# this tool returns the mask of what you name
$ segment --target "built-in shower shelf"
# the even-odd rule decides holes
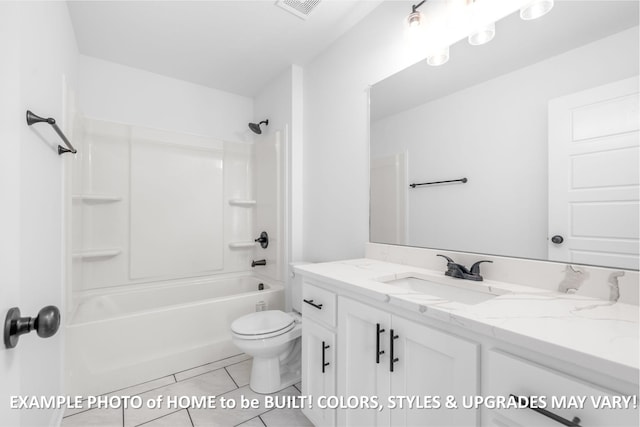
[[[230,242],[229,244],[229,248],[234,249],[240,249],[251,248],[255,247],[256,243],[257,242],[252,241],[248,241],[244,242],[245,241],[241,242]]]
[[[232,206],[251,207],[252,207],[256,205],[256,200],[244,199],[230,199],[228,203]]]
[[[73,258],[80,259],[88,261],[101,258],[109,258],[114,257],[122,253],[122,250],[117,248],[112,249],[90,250],[79,251],[72,254]]]
[[[104,203],[117,202],[122,200],[122,197],[114,195],[94,194],[80,194],[72,196],[73,200],[78,200],[89,203]]]

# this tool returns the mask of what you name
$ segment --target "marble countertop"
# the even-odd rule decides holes
[[[639,357],[639,310],[638,306],[572,294],[555,292],[543,289],[494,281],[473,282],[444,276],[443,272],[369,259],[352,260],[295,266],[296,272],[391,305],[492,337],[520,346],[533,348],[537,351],[564,360],[568,360],[613,376],[633,382],[638,381]],[[381,282],[404,277],[408,275],[416,275],[443,285],[481,287],[486,291],[498,295],[483,302],[468,304],[448,300]]]

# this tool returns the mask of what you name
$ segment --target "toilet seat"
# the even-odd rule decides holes
[[[279,310],[268,310],[249,314],[236,319],[231,326],[231,331],[237,338],[250,340],[255,339],[263,339],[278,336],[290,331],[295,327],[295,321],[292,316]]]

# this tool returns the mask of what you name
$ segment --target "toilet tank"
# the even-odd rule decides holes
[[[296,274],[293,267],[301,265],[310,264],[307,262],[296,262],[294,263],[290,263],[290,275],[289,273],[291,288],[291,305],[293,310],[301,314],[302,302],[302,277],[300,274]]]

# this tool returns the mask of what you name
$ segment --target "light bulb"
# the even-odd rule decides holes
[[[520,9],[520,15],[521,19],[526,20],[531,20],[536,19],[546,14],[553,8],[554,4],[554,0],[537,0]]]
[[[493,39],[495,35],[495,23],[492,23],[479,29],[473,33],[468,37],[468,42],[472,45],[481,45],[487,43]]]
[[[424,16],[421,12],[415,11],[417,12],[413,12],[406,17],[404,21],[405,25],[405,35],[410,44],[414,44],[418,43],[423,39],[425,28],[425,20]]]
[[[432,66],[437,66],[441,65],[445,63],[449,60],[449,47],[447,47],[435,50],[427,56],[427,63]]]
[[[415,11],[408,15],[407,19],[406,17],[406,22],[409,28],[413,28],[418,27],[422,24],[423,18],[422,13],[417,11]]]

